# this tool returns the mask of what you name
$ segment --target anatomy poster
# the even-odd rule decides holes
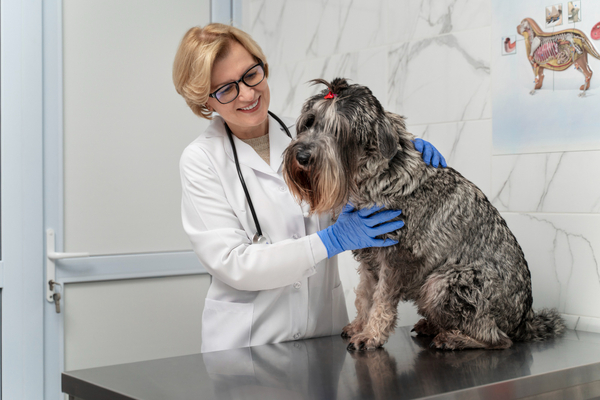
[[[492,0],[492,81],[493,141],[495,154],[509,154],[600,149],[600,0],[561,1],[549,0]]]

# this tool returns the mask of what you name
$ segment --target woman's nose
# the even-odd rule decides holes
[[[238,98],[243,101],[250,101],[254,99],[254,88],[246,86],[243,82],[240,82],[239,87],[239,93]]]

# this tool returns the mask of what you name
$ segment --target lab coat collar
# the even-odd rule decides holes
[[[270,157],[270,166],[265,162],[251,146],[239,139],[234,134],[233,139],[236,147],[239,163],[269,175],[276,175],[282,167],[283,157],[283,152],[292,140],[286,134],[284,130],[276,120],[269,116],[269,135]],[[225,128],[223,119],[219,116],[215,116],[213,122],[206,132],[205,138],[218,136],[223,138],[224,149],[229,158],[235,163],[233,153]],[[293,137],[295,135],[293,122],[288,128]]]

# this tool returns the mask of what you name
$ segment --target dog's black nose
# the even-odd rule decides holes
[[[305,166],[309,163],[310,157],[310,153],[308,150],[304,149],[299,151],[296,154],[296,158],[299,164],[303,166]]]

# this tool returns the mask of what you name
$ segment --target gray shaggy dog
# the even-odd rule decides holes
[[[313,80],[328,87],[323,92],[307,99],[297,122],[297,135],[284,154],[284,176],[296,199],[308,201],[314,213],[332,212],[336,216],[348,201],[358,208],[382,205],[389,209],[401,209],[405,227],[385,236],[400,242],[395,246],[357,250],[352,253],[359,263],[360,282],[356,290],[357,318],[343,329],[342,336],[349,338],[348,350],[374,349],[382,346],[396,327],[398,301],[412,301],[417,305],[419,313],[423,318],[413,327],[417,334],[434,336],[430,346],[440,349],[464,349],[469,348],[500,349],[509,348],[514,341],[543,340],[561,334],[566,328],[556,309],[533,312],[530,273],[521,248],[499,213],[477,187],[452,168],[436,168],[426,165],[411,141],[415,137],[406,131],[404,118],[384,110],[368,88],[338,78],[329,83],[323,80]]]

